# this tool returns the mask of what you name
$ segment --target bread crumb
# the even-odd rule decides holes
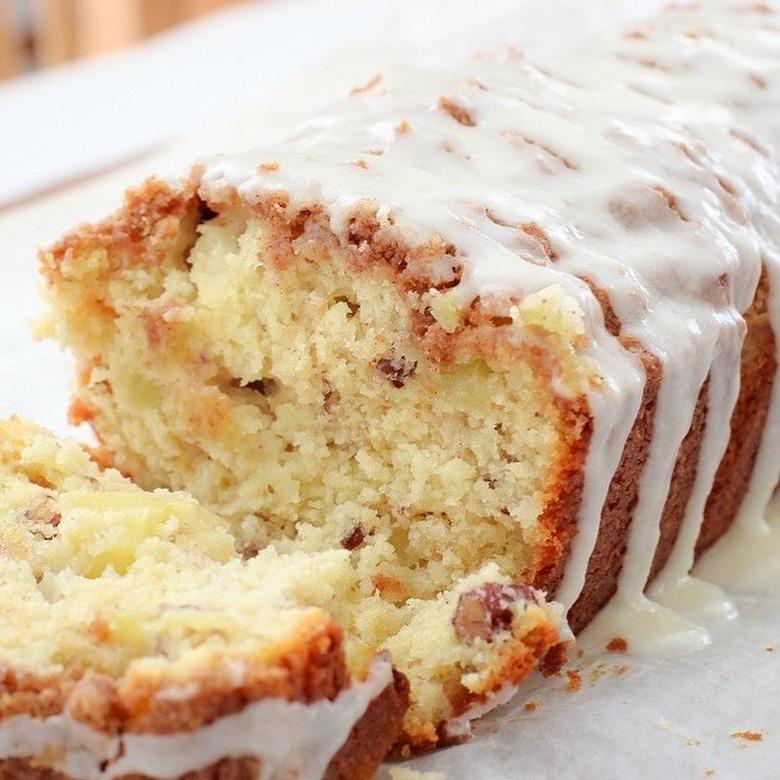
[[[627,640],[622,637],[617,636],[612,638],[609,642],[606,647],[607,651],[611,652],[620,653],[624,653],[628,651],[628,644]]]
[[[547,653],[540,665],[540,670],[543,676],[547,677],[552,675],[558,673],[567,660],[567,650],[568,648],[566,643],[560,643],[551,648]]]
[[[278,162],[274,161],[263,161],[258,167],[259,172],[273,172],[279,170],[280,166]]]
[[[618,665],[598,664],[591,673],[591,679],[594,683],[607,675],[622,676],[630,671],[630,666],[626,664]]]
[[[530,700],[523,705],[524,710],[528,712],[533,712],[541,706],[541,702],[537,700]]]
[[[737,739],[748,741],[759,742],[763,740],[763,733],[759,731],[740,731],[738,732],[732,732],[730,736]]]
[[[568,670],[566,674],[568,678],[568,681],[566,689],[569,692],[575,692],[580,690],[582,684],[582,680],[581,676],[579,672],[575,670]]]

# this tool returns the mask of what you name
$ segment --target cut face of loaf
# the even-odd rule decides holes
[[[483,578],[486,563],[500,577],[538,571],[566,545],[553,517],[542,517],[550,495],[564,497],[578,486],[567,477],[581,464],[582,445],[563,436],[588,422],[576,404],[552,397],[547,388],[555,359],[569,367],[572,385],[587,383],[588,367],[579,365],[565,335],[553,334],[560,351],[556,358],[540,350],[545,331],[575,332],[580,324],[556,289],[516,313],[540,322],[539,335],[517,342],[510,327],[497,331],[489,318],[464,340],[431,357],[416,335],[426,322],[446,336],[430,315],[430,294],[399,291],[386,268],[355,275],[352,258],[332,241],[315,218],[302,228],[287,258],[271,257],[288,228],[238,207],[198,225],[200,202],[153,182],[135,196],[125,217],[132,221],[141,203],[157,202],[166,211],[168,236],[153,259],[139,263],[139,246],[129,251],[123,265],[121,247],[92,247],[90,239],[68,251],[74,276],[56,289],[70,312],[61,322],[89,322],[88,330],[68,330],[86,356],[74,419],[90,419],[101,441],[101,455],[146,487],[162,484],[187,491],[229,520],[243,555],[251,556],[271,542],[281,551],[334,549],[352,557],[359,587],[371,609],[342,616],[359,646],[391,648],[396,663],[422,680],[412,691],[438,714],[409,727],[435,740],[430,724],[459,709],[457,689],[448,690],[452,705],[427,700],[443,683],[426,661],[441,637],[411,613],[439,608],[442,599],[462,578]],[[504,684],[499,677],[472,682],[477,694]],[[430,635],[432,646],[423,652],[414,630]]]
[[[452,334],[448,318],[464,317],[436,288],[399,290],[392,270],[375,257],[359,265],[353,248],[343,250],[315,216],[306,218],[291,241],[289,225],[236,204],[223,214],[209,212],[197,196],[153,181],[129,197],[126,209],[104,228],[79,234],[58,246],[51,257],[59,336],[82,357],[71,419],[90,422],[101,441],[101,456],[143,485],[186,489],[229,521],[244,554],[252,554],[272,541],[283,550],[352,550],[365,588],[374,589],[388,612],[381,620],[392,632],[394,609],[411,599],[430,599],[490,560],[515,578],[554,592],[563,574],[579,510],[592,423],[584,392],[597,378],[591,358],[580,354],[583,324],[575,302],[551,286],[498,316],[469,311],[469,326]],[[726,530],[747,484],[769,402],[774,342],[763,293],[747,313],[748,331],[742,366],[742,400],[735,413],[733,438],[711,498],[703,529],[702,547]],[[585,586],[570,619],[576,631],[612,596],[652,432],[652,411],[663,371],[657,360],[638,350],[649,372],[643,402],[612,484]],[[663,518],[653,574],[662,568],[674,542],[693,483],[703,428],[704,390],[683,448]],[[138,244],[127,243],[129,234],[151,232]],[[370,643],[385,640],[381,630]]]
[[[548,389],[558,365],[566,366],[570,386],[584,387],[591,370],[568,343],[582,325],[559,290],[550,290],[516,310],[517,321],[536,321],[524,334],[509,321],[497,327],[489,316],[460,338],[449,336],[433,317],[438,295],[397,289],[389,269],[378,266],[356,273],[354,258],[328,238],[316,217],[305,222],[285,258],[276,256],[289,228],[238,207],[195,226],[199,201],[152,183],[135,195],[123,219],[135,220],[135,209],[155,199],[172,212],[166,219],[174,233],[172,247],[145,262],[134,248],[120,267],[122,248],[93,246],[87,235],[54,270],[61,280],[56,293],[63,304],[63,334],[86,356],[73,418],[92,421],[108,458],[145,487],[162,483],[188,490],[229,519],[246,552],[289,539],[306,548],[346,548],[361,556],[364,546],[388,548],[371,572],[387,584],[379,589],[393,602],[432,597],[458,577],[491,559],[507,571],[537,571],[558,547],[543,516],[549,497],[574,490],[565,477],[580,466],[588,411],[575,399],[556,398]],[[544,351],[548,341],[558,345],[557,354]]]
[[[0,761],[44,761],[44,752],[55,756],[50,765],[72,775],[78,751],[87,751],[88,776],[105,777],[131,773],[178,776],[230,759],[265,764],[266,777],[282,777],[306,754],[305,770],[313,777],[367,777],[400,735],[403,718],[411,727],[434,729],[456,713],[446,699],[460,691],[460,706],[487,698],[492,690],[521,677],[556,638],[544,602],[529,589],[509,584],[496,569],[484,569],[438,599],[397,610],[394,631],[385,635],[383,645],[355,632],[345,637],[339,624],[372,623],[381,617],[371,597],[361,593],[359,574],[347,550],[280,553],[270,546],[248,559],[237,554],[229,526],[184,493],[145,492],[112,470],[101,472],[78,445],[60,442],[32,424],[13,419],[0,424],[0,667]],[[377,657],[379,649],[388,649],[406,665],[416,684],[416,700],[408,712],[407,680],[392,670],[389,654]],[[160,764],[160,755],[189,739],[204,746],[191,755]],[[278,718],[290,734],[276,734],[270,723]],[[228,746],[219,743],[223,729],[235,738]],[[22,730],[28,737],[14,743],[13,729]]]

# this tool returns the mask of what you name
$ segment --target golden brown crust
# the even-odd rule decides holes
[[[256,758],[240,758],[238,759],[224,759],[200,770],[182,775],[176,780],[257,780],[260,763]],[[27,759],[19,758],[0,759],[0,780],[80,780],[49,767],[37,765]],[[121,780],[154,780],[143,775],[132,774],[121,776]]]
[[[107,733],[132,732],[162,734],[196,729],[240,710],[251,702],[271,697],[307,703],[334,698],[348,681],[340,628],[332,623],[320,623],[284,646],[276,647],[273,659],[241,659],[245,667],[243,679],[237,684],[227,667],[215,663],[214,668],[201,670],[187,680],[198,685],[198,693],[184,700],[156,697],[157,692],[166,687],[166,679],[151,679],[130,674],[119,680],[90,671],[73,668],[58,676],[40,677],[4,669],[0,675],[0,719],[23,713],[42,718],[68,711],[71,716],[93,728]]]
[[[531,574],[532,581],[535,587],[550,593],[555,592],[563,577],[566,564],[570,555],[572,541],[577,531],[578,513],[583,491],[585,462],[592,434],[592,419],[584,403],[567,403],[559,402],[558,407],[566,430],[577,432],[569,441],[566,449],[558,461],[558,473],[548,493],[550,497],[539,522],[548,530],[546,538],[536,551]]]
[[[715,486],[707,501],[704,520],[696,549],[697,556],[704,552],[727,530],[737,511],[747,488],[760,443],[770,405],[774,378],[777,367],[775,356],[775,337],[766,307],[769,284],[764,272],[754,303],[747,315],[748,331],[743,348],[741,362],[741,384],[739,397],[732,417],[730,441],[715,478]]]
[[[694,412],[690,428],[680,447],[669,491],[660,522],[660,533],[648,580],[652,581],[663,568],[669,558],[682,525],[688,501],[692,493],[705,428],[708,398],[708,381],[706,381],[700,392]]]
[[[59,265],[76,254],[98,249],[116,250],[115,258],[123,257],[134,263],[158,263],[163,259],[165,251],[178,238],[182,222],[196,214],[201,206],[196,196],[194,185],[191,181],[180,189],[175,189],[161,180],[152,178],[147,180],[139,188],[127,190],[123,207],[114,214],[96,223],[86,223],[69,233],[48,249],[40,254],[41,270],[45,278],[51,282],[57,275]]]
[[[513,686],[519,684],[549,652],[558,647],[564,652],[559,642],[559,636],[556,627],[548,623],[536,627],[522,637],[522,643],[510,643],[499,664],[494,668],[484,687],[489,693],[477,695],[461,686],[452,694],[453,718],[457,718],[475,705],[483,704],[505,685]],[[468,736],[448,734],[447,722],[438,725],[434,735],[426,730],[419,733],[404,732],[401,737],[393,746],[391,755],[395,757],[407,757],[415,753],[420,753],[463,742]]]
[[[329,780],[367,780],[373,776],[377,768],[401,732],[404,716],[409,704],[409,687],[406,678],[393,669],[393,680],[369,705],[366,711],[354,726],[349,736],[330,761],[325,776]],[[180,780],[255,780],[261,763],[255,758],[245,757],[241,758],[226,758],[209,766],[180,776]],[[44,765],[35,759],[11,758],[0,760],[0,780],[78,780]],[[122,776],[123,780],[150,780],[145,775],[132,774]],[[167,733],[164,728],[158,733]]]
[[[367,780],[373,776],[378,766],[388,753],[400,734],[404,716],[409,704],[409,685],[405,676],[394,670],[394,681],[369,706],[364,715],[353,728],[347,741],[331,761],[325,776],[325,780]]]
[[[403,675],[394,670],[393,681],[370,703],[365,713],[355,725],[345,743],[332,758],[325,774],[325,780],[367,780],[373,776],[382,760],[399,734],[409,701],[408,683]],[[246,757],[224,759],[200,770],[184,774],[177,780],[256,780],[260,767],[259,759]],[[0,760],[0,780],[77,780],[61,772],[21,758]],[[152,780],[143,775],[134,774],[122,776],[122,780]]]

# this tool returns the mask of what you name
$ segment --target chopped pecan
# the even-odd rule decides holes
[[[341,546],[350,551],[355,549],[361,545],[365,538],[365,533],[361,525],[357,524],[350,533],[341,540]]]
[[[56,509],[56,505],[51,497],[46,496],[34,503],[24,511],[24,516],[29,522],[33,524],[32,532],[42,537],[47,540],[50,540],[57,536],[57,529],[61,520],[61,515]]]
[[[417,361],[411,361],[403,356],[398,356],[391,359],[385,358],[379,360],[376,365],[379,372],[385,376],[395,388],[404,388],[405,380],[414,375],[417,367]]]
[[[265,377],[258,380],[254,380],[242,385],[239,379],[233,384],[236,386],[245,388],[256,392],[265,397],[270,397],[276,395],[279,390],[279,383],[276,379],[269,377]]]
[[[512,607],[519,602],[537,602],[533,589],[523,585],[491,583],[487,583],[460,595],[453,621],[456,637],[467,644],[479,639],[491,642],[497,633],[504,632],[511,629],[514,613]]]
[[[542,660],[540,666],[540,670],[543,676],[547,677],[558,673],[567,661],[568,645],[564,641],[555,645],[550,649]]]

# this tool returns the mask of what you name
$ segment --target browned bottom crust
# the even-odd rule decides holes
[[[405,676],[394,670],[394,681],[371,703],[363,716],[353,728],[347,741],[330,762],[325,776],[326,780],[366,780],[374,776],[375,771],[398,738],[402,728],[403,719],[409,703],[409,685]]]
[[[181,776],[180,780],[227,780],[255,780],[258,776],[260,765],[257,759],[247,758],[240,759],[224,759],[204,769]],[[79,780],[59,771],[46,767],[33,765],[29,760],[21,758],[10,758],[0,760],[0,780]],[[146,776],[139,775],[126,775],[125,780],[140,780]]]
[[[347,740],[331,760],[324,777],[328,780],[367,780],[371,778],[401,731],[404,714],[409,704],[409,686],[405,677],[394,669],[394,679],[370,704],[365,713],[353,728]],[[202,769],[180,776],[179,780],[253,780],[259,775],[260,763],[257,758],[227,758]],[[34,760],[19,758],[0,759],[0,780],[80,780],[48,767],[37,765]],[[144,775],[124,775],[122,780],[153,780]]]

